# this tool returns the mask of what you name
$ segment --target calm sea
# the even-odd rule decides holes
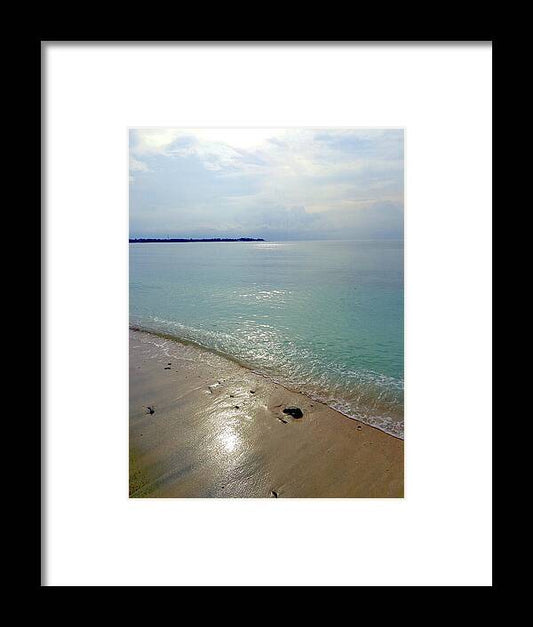
[[[146,330],[161,332],[217,350],[274,380],[324,402],[345,414],[377,427],[398,437],[403,436],[403,241],[316,241],[312,242],[208,243],[174,243],[130,244],[130,324]]]

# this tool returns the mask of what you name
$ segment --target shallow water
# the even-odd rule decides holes
[[[403,437],[403,241],[319,241],[305,242],[130,244],[130,324],[143,329],[168,334],[216,350],[273,379],[325,402],[346,414],[378,427],[398,437]]]

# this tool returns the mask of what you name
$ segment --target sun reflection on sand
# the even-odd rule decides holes
[[[217,440],[221,443],[222,447],[226,452],[231,453],[235,451],[242,444],[242,439],[238,431],[238,426],[239,422],[235,417],[235,409],[231,410],[226,409],[219,414],[219,418],[222,422],[222,426],[219,432],[216,436]]]
[[[233,452],[237,448],[240,443],[240,438],[234,431],[230,430],[222,433],[219,437],[224,447],[227,452]]]

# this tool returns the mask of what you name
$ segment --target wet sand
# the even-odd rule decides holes
[[[332,409],[303,395],[288,390],[223,357],[202,349],[130,329],[130,497],[403,497],[403,441],[374,428],[346,417]],[[298,420],[282,412],[287,406],[298,406],[304,413]]]

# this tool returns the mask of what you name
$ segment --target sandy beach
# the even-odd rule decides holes
[[[130,416],[129,429],[131,497],[257,497],[261,498],[314,497],[403,497],[403,441],[343,415],[321,403],[289,390],[221,356],[200,348],[130,329]],[[291,405],[302,409],[303,416],[297,419],[282,412]]]

